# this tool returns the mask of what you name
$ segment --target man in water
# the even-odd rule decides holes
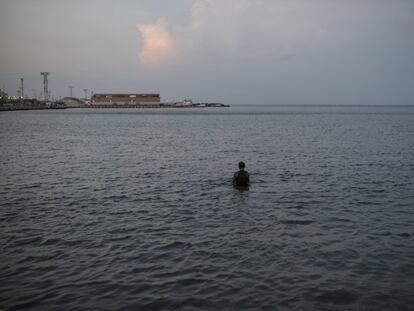
[[[235,186],[248,187],[250,183],[249,173],[246,171],[245,170],[245,163],[242,161],[238,163],[239,171],[235,172],[233,176],[233,183]]]

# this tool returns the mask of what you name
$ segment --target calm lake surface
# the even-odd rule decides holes
[[[192,109],[79,109],[9,112],[0,112],[0,310],[34,309],[51,310],[369,310],[413,310],[414,299],[414,107],[346,107],[271,106]],[[253,183],[248,192],[232,188],[231,177],[241,159],[245,162]]]

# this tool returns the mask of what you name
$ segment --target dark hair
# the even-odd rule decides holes
[[[241,160],[238,164],[239,169],[244,169],[245,167],[245,163],[242,161]]]

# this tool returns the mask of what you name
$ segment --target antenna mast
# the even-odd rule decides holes
[[[73,90],[74,86],[68,86],[70,90],[70,97],[73,97]]]
[[[49,95],[48,86],[48,80],[47,76],[51,73],[47,72],[41,72],[42,77],[43,75],[44,92],[44,101],[47,102],[48,100]]]
[[[21,96],[23,100],[24,98],[24,78],[20,78],[21,84]]]

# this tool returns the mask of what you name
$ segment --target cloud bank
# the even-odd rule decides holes
[[[231,103],[242,102],[313,104],[347,104],[410,103],[414,97],[414,92],[406,83],[414,78],[414,67],[408,55],[414,52],[414,42],[410,33],[414,26],[414,2],[402,0],[389,1],[385,0],[348,1],[334,0],[193,0],[187,19],[171,21],[168,29],[160,27],[180,49],[173,58],[163,58],[164,63],[170,65],[164,68],[172,72],[169,80],[180,72],[180,81],[174,80],[190,90],[185,93],[192,97],[210,98],[211,94],[219,94],[218,99]],[[141,53],[150,55],[152,50],[157,55],[157,49],[148,49],[145,42]],[[167,93],[177,91],[166,87]],[[164,78],[169,73],[164,71]]]
[[[304,50],[317,46],[323,41],[328,42],[333,34],[347,17],[347,13],[354,14],[348,11],[338,12],[340,6],[337,1],[307,1],[299,0],[281,1],[259,0],[194,0],[191,7],[190,16],[187,22],[173,25],[168,30],[163,18],[152,24],[140,25],[139,29],[144,38],[143,46],[140,54],[143,59],[150,58],[153,52],[155,59],[158,53],[162,54],[177,42],[181,48],[181,55],[195,54],[199,57],[206,56],[210,57],[230,55],[247,55],[255,57],[270,56],[285,56],[300,53]],[[345,34],[336,34],[335,43],[343,42],[351,38]]]

